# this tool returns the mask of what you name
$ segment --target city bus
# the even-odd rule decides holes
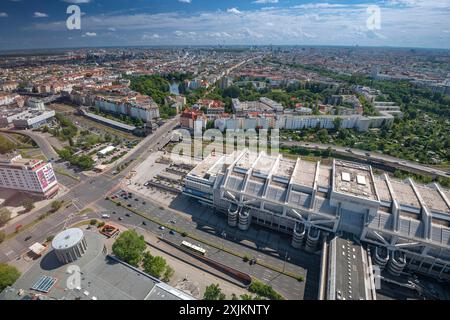
[[[182,247],[192,252],[199,254],[203,256],[205,256],[206,252],[206,250],[202,248],[192,244],[186,241],[183,241],[181,244]]]

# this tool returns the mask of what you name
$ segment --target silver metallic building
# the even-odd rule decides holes
[[[316,251],[322,239],[328,234],[349,233],[361,241],[375,246],[373,261],[396,275],[406,269],[450,280],[450,191],[435,184],[425,185],[417,184],[410,179],[403,181],[392,179],[387,175],[375,176],[370,166],[346,161],[334,160],[331,167],[298,159],[294,160],[243,150],[230,155],[211,155],[196,166],[186,177],[183,193],[213,207],[228,216],[228,224],[246,231],[253,222],[292,235],[292,245],[297,248],[304,246],[307,251]]]
[[[55,237],[52,241],[52,246],[55,251],[57,257],[60,262],[64,264],[70,263],[75,261],[83,256],[87,249],[87,243],[85,239],[84,234],[82,230],[78,228],[71,228],[63,231],[57,235]]]

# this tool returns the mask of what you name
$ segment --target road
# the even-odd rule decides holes
[[[68,193],[58,199],[65,201],[65,205],[75,203],[59,213],[52,215],[32,228],[21,233],[17,236],[6,241],[0,245],[0,262],[6,262],[15,259],[27,251],[27,249],[32,243],[25,242],[24,239],[31,236],[30,242],[42,241],[56,229],[51,226],[60,226],[61,222],[74,215],[98,201],[105,198],[108,193],[119,186],[120,181],[130,173],[145,157],[150,151],[158,146],[162,140],[170,139],[170,133],[178,122],[178,118],[174,118],[166,123],[153,134],[147,137],[139,144],[135,147],[134,151],[119,161],[117,164],[124,162],[134,155],[139,155],[142,160],[138,160],[134,157],[135,161],[119,174],[114,176],[109,173],[115,168],[113,168],[99,175],[92,177],[87,177],[72,187]],[[45,207],[34,212],[19,222],[24,226],[36,220],[41,215],[47,212],[51,209],[50,205]],[[13,223],[3,230],[7,234],[13,233],[17,225]]]
[[[39,134],[29,130],[1,130],[2,132],[9,133],[19,134],[27,136],[34,140],[38,146],[47,158],[47,159],[51,159],[53,158],[55,160],[59,159],[59,156],[48,141],[43,137]]]
[[[153,204],[141,197],[134,196],[134,199],[121,199],[123,206],[119,206],[108,200],[102,200],[97,203],[106,211],[97,213],[98,218],[103,213],[110,214],[110,219],[131,228],[141,228],[179,244],[184,240],[198,245],[207,250],[207,256],[216,261],[251,275],[272,286],[284,296],[289,299],[313,299],[317,296],[319,271],[319,256],[309,254],[303,251],[296,250],[289,246],[289,239],[261,229],[260,234],[268,235],[254,242],[248,235],[259,232],[252,228],[247,234],[226,225],[226,218],[205,210],[205,216],[209,216],[202,222],[196,218],[190,219],[164,207]],[[220,247],[253,257],[264,263],[295,274],[304,276],[307,282],[299,282],[295,279],[260,265],[251,266],[241,258],[221,250]],[[163,231],[159,224],[149,220],[156,219],[165,224],[171,225],[190,234],[214,244],[220,248],[213,247],[190,238],[184,238],[179,233],[171,234],[166,227]],[[131,205],[144,214],[149,218],[148,220],[128,210],[127,205]],[[286,250],[288,259],[285,264]],[[121,194],[120,189],[115,195]]]
[[[160,128],[152,135],[143,140],[122,162],[132,159],[133,163],[120,173],[116,175],[109,174],[114,168],[98,176],[85,179],[73,187],[70,192],[61,198],[67,206],[59,212],[50,216],[29,229],[6,241],[0,245],[0,262],[8,262],[18,258],[27,251],[29,246],[36,242],[43,242],[50,235],[54,235],[65,227],[86,219],[99,218],[103,212],[111,213],[113,219],[123,218],[121,222],[127,226],[143,228],[156,234],[164,233],[164,237],[171,237],[173,241],[181,242],[181,236],[177,234],[172,235],[166,230],[162,232],[159,225],[150,221],[144,226],[142,217],[132,213],[124,207],[118,207],[104,197],[121,189],[120,182],[125,177],[154,150],[161,146],[170,139],[170,132],[177,124],[179,118],[175,118]],[[211,220],[212,227],[208,226],[207,221],[203,223],[183,218],[178,214],[146,200],[145,206],[141,201],[139,207],[152,217],[156,217],[166,223],[171,220],[176,220],[177,226],[186,230],[192,234],[196,234],[212,243],[220,243],[236,252],[246,253],[281,269],[301,275],[307,279],[306,283],[298,281],[290,277],[258,265],[251,266],[240,258],[213,247],[203,246],[207,248],[210,256],[220,262],[248,273],[270,284],[277,290],[289,299],[314,298],[317,294],[316,284],[318,276],[313,267],[318,261],[318,257],[314,256],[307,257],[297,265],[298,258],[294,252],[289,252],[289,260],[280,257],[276,249],[265,249],[270,243],[274,243],[272,233],[262,230],[265,240],[259,244],[247,240],[242,242],[241,235],[235,230],[227,230],[227,236],[223,237],[220,233],[223,229],[215,228],[215,223]],[[20,224],[25,225],[35,220],[39,215],[48,211],[50,205],[21,220]],[[79,215],[81,210],[93,206],[94,212]],[[6,229],[6,233],[14,232],[15,223]],[[289,240],[283,241],[283,248],[289,248]],[[138,207],[134,198],[132,203]]]
[[[434,177],[438,176],[441,177],[450,178],[450,173],[445,171],[433,168],[413,162],[397,158],[379,153],[350,148],[340,147],[333,145],[292,141],[281,141],[280,146],[288,147],[297,146],[315,150],[322,150],[324,151],[330,149],[337,154],[358,159],[377,164],[380,164],[385,166],[410,172],[412,173],[429,175]]]

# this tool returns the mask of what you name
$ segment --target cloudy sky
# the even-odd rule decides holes
[[[325,1],[303,0],[0,0],[0,49],[135,45],[237,45],[241,44],[308,45],[342,45],[450,48],[450,0],[329,0]],[[67,30],[67,6],[77,3],[82,13],[80,30]],[[377,7],[380,13],[377,21]]]

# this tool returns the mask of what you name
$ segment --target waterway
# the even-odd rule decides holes
[[[179,82],[172,82],[170,86],[170,93],[173,94],[177,95],[181,94],[179,92]]]

